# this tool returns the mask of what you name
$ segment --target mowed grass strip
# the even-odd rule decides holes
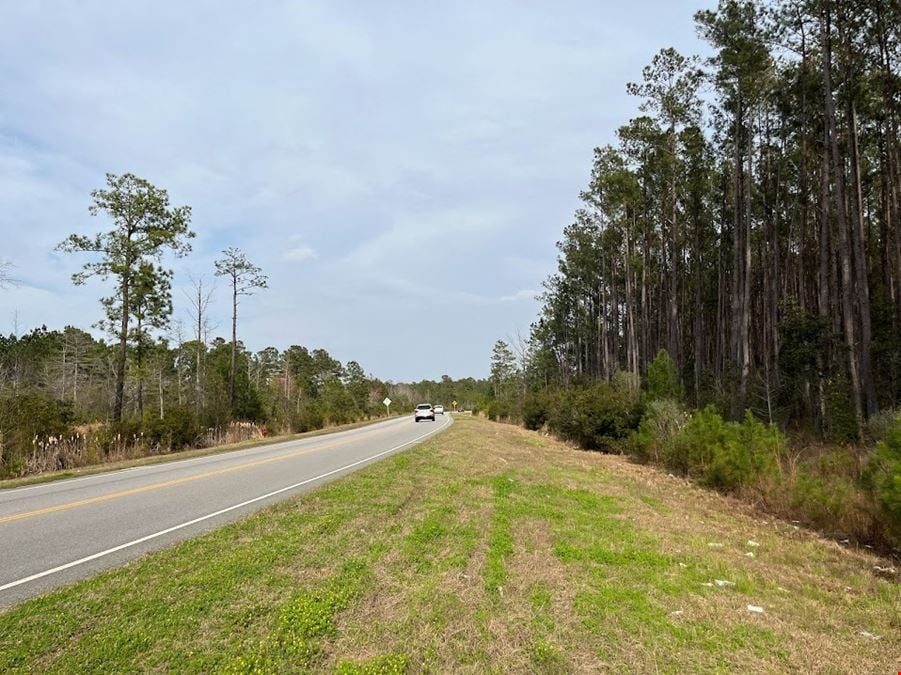
[[[901,589],[873,571],[885,561],[813,536],[788,524],[761,519],[743,505],[619,458],[575,451],[545,436],[477,419],[462,418],[446,432],[417,447],[315,491],[188,542],[0,613],[0,672],[124,672],[128,671],[401,673],[406,672],[781,671],[896,672],[901,666]]]

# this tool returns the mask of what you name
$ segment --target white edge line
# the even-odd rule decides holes
[[[277,495],[330,476],[389,454],[409,445],[416,443],[444,429],[450,423],[446,423],[439,428],[397,446],[368,457],[319,475],[222,509],[108,549],[50,569],[5,584],[0,586],[0,592],[19,586],[24,584],[109,555],[190,526]]]
[[[278,446],[314,441],[319,442],[325,437],[335,437],[371,429],[397,420],[386,420],[358,428],[339,431],[298,439],[278,441],[248,448],[242,448],[212,453],[192,458],[181,458],[173,457],[171,460],[106,471],[100,471],[95,474],[48,481],[36,484],[10,488],[0,488],[0,497],[9,494],[16,494],[42,488],[62,487],[86,480],[107,477],[127,472],[163,468],[170,466],[184,466],[190,463],[226,458],[230,455],[236,455],[240,453],[252,454],[257,451],[260,455],[267,451],[282,449]]]

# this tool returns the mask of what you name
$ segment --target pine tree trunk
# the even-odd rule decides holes
[[[137,416],[139,420],[143,420],[143,386],[144,382],[143,371],[143,340],[141,310],[140,300],[138,305],[139,311],[139,315],[137,321],[137,337],[138,339],[136,353],[137,378],[136,405]]]
[[[831,42],[831,19],[828,5],[822,9],[821,37],[823,44],[824,107],[825,122],[826,148],[831,155],[835,190],[835,211],[837,227],[839,235],[839,254],[840,258],[842,325],[848,356],[848,371],[850,376],[855,413],[858,423],[862,422],[863,416],[861,384],[858,367],[859,353],[853,299],[853,283],[851,257],[851,244],[848,225],[844,165],[838,148],[832,86],[831,63],[832,59]]]
[[[130,309],[129,300],[129,281],[127,277],[122,280],[122,299],[119,349],[116,368],[115,400],[113,414],[113,422],[121,422],[124,402],[124,392],[125,370],[127,355],[128,326]]]
[[[851,100],[849,107],[848,131],[851,151],[851,165],[854,188],[851,192],[852,196],[853,225],[851,229],[852,247],[854,259],[854,268],[857,286],[856,293],[859,311],[860,332],[859,367],[863,400],[863,412],[867,418],[877,410],[877,402],[875,386],[872,374],[872,366],[870,348],[872,338],[871,313],[869,287],[869,275],[863,213],[863,196],[860,172],[859,142],[857,130],[857,115],[855,103]]]
[[[671,127],[669,131],[671,140],[670,147],[670,171],[671,175],[670,188],[670,205],[669,240],[670,270],[668,307],[668,347],[672,357],[681,368],[681,342],[678,325],[680,267],[679,262],[678,200],[677,188],[676,137],[675,128]]]
[[[236,348],[237,344],[236,335],[237,313],[237,279],[233,277],[233,303],[232,326],[232,339],[230,359],[229,384],[229,394],[230,406],[233,416],[235,411],[235,389],[236,367]]]

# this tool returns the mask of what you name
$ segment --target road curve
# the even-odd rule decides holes
[[[202,457],[140,467],[0,491],[0,609],[111,567],[233,521],[267,505],[308,490],[420,442],[452,424],[449,414],[431,422],[415,423],[412,418],[395,419],[352,430]]]

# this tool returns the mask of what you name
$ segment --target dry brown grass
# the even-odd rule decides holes
[[[0,490],[113,471],[140,466],[156,464],[199,457],[323,435],[362,427],[397,418],[397,416],[386,417],[340,425],[329,426],[315,431],[271,435],[264,438],[259,437],[258,431],[243,435],[237,441],[235,436],[222,436],[216,444],[211,444],[208,438],[203,447],[161,452],[144,445],[126,445],[102,458],[98,452],[92,458],[82,455],[79,460],[68,462],[69,468],[58,470],[49,469],[60,464],[58,458],[48,457],[43,468],[22,477],[0,479]],[[83,434],[95,432],[105,426],[101,422],[76,427],[73,431]]]
[[[901,652],[898,586],[874,574],[874,566],[888,563],[865,549],[844,547],[788,522],[763,518],[749,505],[697,487],[653,468],[633,464],[620,457],[578,451],[548,437],[513,427],[466,419],[430,445],[431,460],[443,469],[437,482],[422,481],[420,487],[429,494],[452,474],[465,506],[445,515],[448,526],[474,518],[484,525],[463,569],[410,571],[408,558],[394,551],[376,566],[376,582],[361,603],[344,614],[331,665],[348,658],[359,663],[385,653],[409,654],[412,671],[480,671],[487,667],[507,672],[548,671],[583,672],[683,667],[778,671],[801,669],[870,672],[898,669]],[[483,581],[492,505],[484,483],[499,475],[510,475],[528,485],[552,485],[560,489],[581,490],[616,500],[621,511],[614,519],[626,522],[635,536],[674,562],[648,578],[645,573],[564,563],[554,551],[567,528],[528,514],[512,521],[513,552],[506,560],[508,580],[496,597],[487,593]],[[612,619],[599,633],[586,626],[576,609],[576,597],[603,576],[603,568],[609,573],[602,588],[624,588],[647,595],[655,617],[660,610],[677,632],[707,631],[707,638],[692,641],[657,623],[634,636],[636,621]],[[429,607],[437,602],[446,615],[437,623]],[[448,557],[446,542],[430,551],[439,559]],[[722,577],[737,586],[705,586]],[[749,613],[748,604],[764,606],[763,615]],[[414,508],[408,514],[414,522],[424,510]]]

